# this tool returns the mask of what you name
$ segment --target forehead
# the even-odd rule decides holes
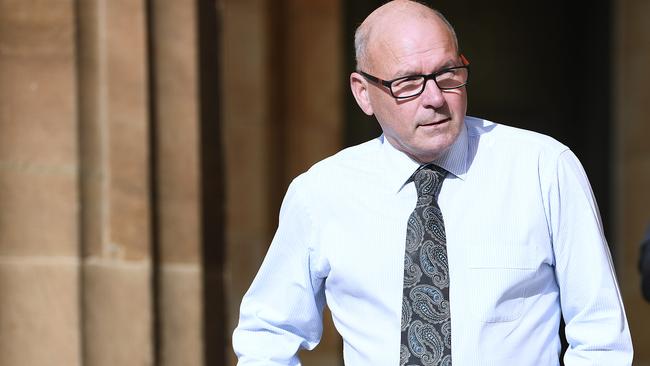
[[[372,36],[369,40],[368,47],[369,60],[375,72],[387,73],[394,77],[396,73],[407,72],[429,72],[438,67],[443,66],[454,60],[457,54],[451,33],[446,25],[437,17],[416,18],[394,17],[377,24],[374,28]]]

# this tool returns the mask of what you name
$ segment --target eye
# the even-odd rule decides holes
[[[438,80],[438,81],[450,79],[456,77],[457,71],[456,69],[446,69],[448,70],[443,70],[439,73],[436,76],[436,80]]]
[[[423,85],[425,80],[423,76],[413,75],[415,76],[408,76],[397,80],[393,82],[391,86],[391,90],[394,96],[400,98],[404,98],[419,94],[422,90]]]
[[[439,74],[436,74],[435,80],[439,87],[444,90],[448,89],[452,89],[460,87],[466,84],[468,76],[468,72],[466,68],[451,68],[453,69],[441,70]]]
[[[401,88],[416,85],[418,85],[422,83],[423,79],[421,76],[408,76],[397,80],[393,82],[393,87]]]

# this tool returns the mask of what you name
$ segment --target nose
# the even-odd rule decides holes
[[[421,95],[421,101],[425,107],[430,107],[436,109],[442,107],[445,103],[445,99],[442,90],[438,88],[438,87],[434,80],[428,79],[426,82],[424,90]]]

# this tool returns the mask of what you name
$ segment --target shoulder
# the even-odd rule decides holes
[[[307,171],[300,175],[301,180],[323,182],[323,180],[329,182],[342,179],[354,172],[362,172],[376,169],[379,161],[378,156],[381,150],[382,144],[382,137],[379,137],[361,144],[346,148],[312,165]]]
[[[523,158],[528,157],[545,157],[553,159],[557,159],[562,153],[569,150],[567,146],[550,136],[536,132],[493,122],[488,120],[472,117],[466,117],[466,123],[470,145],[474,144],[479,151],[485,152],[489,151],[494,153],[507,155],[514,159],[519,157]]]
[[[358,177],[376,173],[381,165],[379,155],[381,152],[383,142],[381,137],[379,137],[355,146],[346,148],[312,165],[309,169],[298,176],[292,181],[292,186],[303,187],[313,190],[319,191],[335,189],[350,184],[354,184]]]
[[[568,158],[574,156],[569,147],[547,135],[523,129],[496,123],[483,119],[468,117],[466,123],[468,134],[468,140],[469,156],[474,170],[496,173],[514,179],[519,179],[530,182],[537,181],[541,186],[548,187],[553,185],[557,180],[558,171]]]

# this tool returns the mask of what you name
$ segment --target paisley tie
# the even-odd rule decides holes
[[[409,365],[451,365],[451,327],[449,293],[449,276],[444,223],[441,211],[437,201],[437,197],[446,175],[447,171],[433,164],[429,164],[419,168],[411,177],[415,185],[418,197],[416,207],[408,219],[404,265],[403,299],[401,325],[400,366]]]

